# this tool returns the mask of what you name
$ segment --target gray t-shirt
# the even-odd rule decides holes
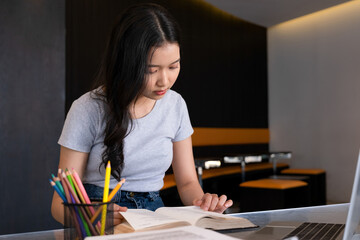
[[[133,129],[130,133],[124,140],[124,168],[121,174],[122,178],[126,178],[126,182],[123,186],[121,190],[141,192],[157,191],[161,189],[163,185],[163,178],[166,171],[170,166],[173,158],[173,142],[184,140],[190,136],[193,132],[188,113],[185,101],[176,91],[169,90],[162,99],[158,100],[151,112],[142,118],[138,119],[134,119]],[[74,101],[67,115],[63,129],[58,143],[63,146],[77,151],[89,153],[89,157],[83,180],[84,183],[89,183],[104,187],[104,182],[105,171],[103,166],[99,169],[104,149],[104,134],[105,124],[104,120],[105,108],[104,102],[98,99],[94,99],[89,91],[78,99]],[[114,188],[117,183],[116,179],[111,176],[110,184],[110,188]]]

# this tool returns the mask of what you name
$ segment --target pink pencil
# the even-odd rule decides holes
[[[80,178],[78,174],[74,168],[72,168],[72,174],[82,194],[84,199],[87,204],[91,204],[91,202],[88,196]],[[95,211],[93,207],[91,206],[89,206],[89,209],[92,215],[96,214],[95,213]],[[97,224],[98,229],[102,228],[101,227],[101,223],[99,221]]]
[[[79,176],[75,169],[72,168],[72,170],[73,176],[83,196],[85,201],[87,204],[91,204],[91,202],[87,194],[85,189]],[[94,210],[90,205],[90,211],[91,211],[93,215],[94,214]]]

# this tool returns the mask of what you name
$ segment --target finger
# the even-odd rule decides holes
[[[219,202],[219,198],[217,194],[211,194],[211,201],[208,211],[214,211],[217,207]]]
[[[200,199],[194,199],[193,201],[193,205],[196,206],[200,206],[202,202],[202,200]]]
[[[214,212],[223,213],[227,208],[232,206],[233,205],[233,201],[231,200],[229,200],[224,203],[226,204],[222,204],[224,205],[218,207],[218,208],[214,210]]]
[[[126,212],[128,208],[126,207],[120,207],[118,211],[119,212]]]
[[[117,225],[123,222],[124,218],[121,214],[120,211],[116,211],[118,212],[114,212],[113,225]]]
[[[122,206],[120,206],[117,204],[113,204],[113,209],[114,211],[118,211],[118,209]]]
[[[232,206],[233,204],[233,202],[230,198],[226,203],[225,201],[225,205],[224,203],[225,207],[227,207],[228,208]]]
[[[219,199],[219,201],[214,212],[222,213],[228,208],[225,206],[227,198],[226,195],[222,195]]]
[[[112,205],[115,206],[113,208],[114,212],[119,212],[117,211],[123,212],[127,211],[127,207],[123,207],[116,204]]]
[[[200,208],[206,211],[208,211],[209,208],[211,204],[212,199],[212,195],[208,193],[207,193],[203,195],[202,202],[200,206]]]
[[[116,212],[115,211],[113,217],[114,215],[114,219],[124,219],[124,218],[120,211]]]
[[[123,221],[123,219],[114,218],[113,223],[113,225],[117,225],[122,223]]]
[[[227,199],[227,196],[225,195],[221,195],[220,197],[217,205],[216,208],[223,207],[224,207],[225,203]]]

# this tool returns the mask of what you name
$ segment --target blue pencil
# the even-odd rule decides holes
[[[61,191],[55,183],[55,182],[50,179],[49,180],[51,185],[58,194],[66,204],[67,202],[67,201],[65,197]]]
[[[61,184],[60,179],[59,177],[54,176],[54,174],[51,174],[53,180],[58,188],[60,189],[64,196],[65,196],[64,190]]]

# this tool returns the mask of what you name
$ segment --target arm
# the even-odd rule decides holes
[[[61,146],[60,153],[59,169],[64,169],[68,168],[70,171],[72,168],[76,170],[79,175],[79,176],[82,180],[84,172],[88,157],[88,153],[85,153],[77,151]],[[64,224],[64,208],[62,203],[62,199],[60,198],[56,192],[54,192],[52,201],[51,212],[55,220],[63,224]]]
[[[81,152],[77,151],[61,146],[60,153],[60,157],[59,168],[64,169],[68,168],[69,170],[74,169],[78,174],[81,180],[83,177],[88,158],[88,153]],[[51,209],[51,213],[55,220],[64,225],[64,208],[62,202],[62,200],[56,192],[54,192],[53,197]],[[114,226],[122,222],[123,216],[119,213],[114,213]],[[128,209],[125,207],[121,207],[115,204],[114,205],[114,212],[121,211],[125,211]]]
[[[186,139],[178,142],[173,142],[173,160],[172,165],[179,194],[182,201],[185,205],[196,205],[201,207],[202,209],[211,211],[222,212],[232,205],[232,200],[227,200],[227,196],[223,195],[219,197],[215,194],[204,193],[198,181],[196,172],[195,167],[192,149],[192,145],[191,136]]]

